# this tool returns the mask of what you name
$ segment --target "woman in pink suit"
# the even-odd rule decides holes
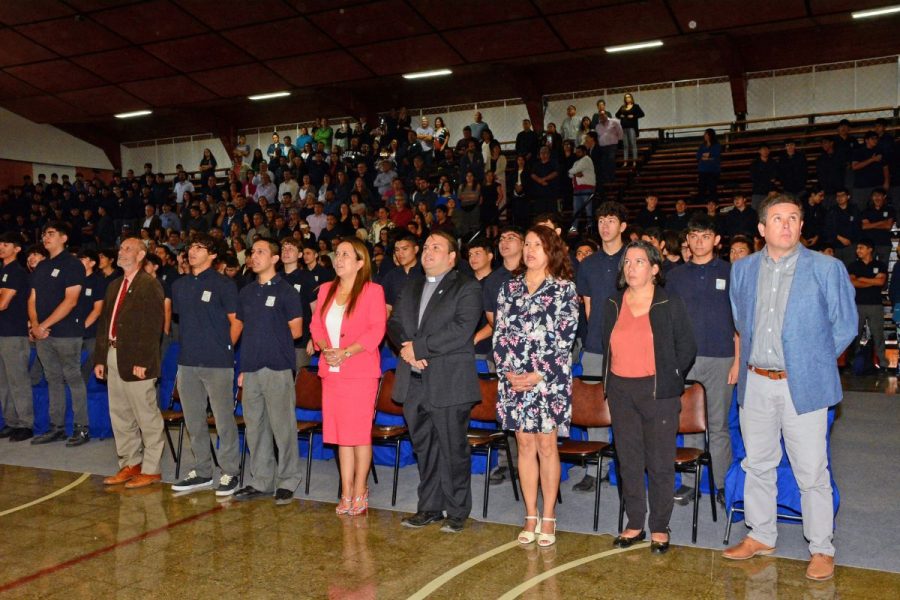
[[[371,264],[367,249],[357,238],[344,238],[337,247],[334,263],[337,279],[320,287],[315,311],[310,324],[312,343],[320,352],[319,369],[323,390],[323,438],[325,443],[338,445],[342,482],[341,499],[336,509],[337,514],[362,514],[366,512],[368,496],[367,479],[372,457],[371,431],[379,379],[381,375],[379,345],[386,331],[386,309],[383,288],[371,281]]]

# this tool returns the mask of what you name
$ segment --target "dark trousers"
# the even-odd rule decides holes
[[[680,405],[680,397],[654,399],[654,377],[632,378],[619,377],[610,372],[607,386],[615,446],[618,458],[625,509],[628,518],[627,529],[643,530],[647,511],[647,492],[644,481],[645,469],[649,479],[649,529],[651,533],[666,533],[674,504],[673,495],[675,472],[674,464]]]
[[[470,451],[467,439],[467,433],[471,405],[458,405],[446,407],[431,406],[427,401],[422,380],[418,378],[411,378],[403,411],[409,430],[414,451],[416,455],[420,481],[418,488],[418,511],[431,512],[446,511],[448,517],[467,518],[471,512],[472,502],[470,479],[471,475]]]
[[[698,175],[698,201],[705,203],[711,201],[718,201],[718,192],[717,188],[720,176],[719,173],[700,172]]]

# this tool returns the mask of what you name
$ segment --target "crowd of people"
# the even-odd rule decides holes
[[[826,190],[768,191],[758,203],[738,193],[725,211],[712,199],[704,210],[690,212],[684,199],[665,215],[652,194],[633,223],[624,205],[603,199],[596,186],[611,172],[602,141],[619,122],[599,106],[578,144],[574,110],[560,130],[539,138],[525,122],[511,170],[480,113],[454,146],[440,117],[414,127],[404,110],[369,130],[364,118],[333,131],[323,119],[312,133],[302,129],[296,145],[275,133],[265,155],[239,138],[226,186],[219,185],[213,154],[205,150],[199,166],[205,183],[195,188],[182,168],[172,184],[146,164],[143,176],[114,177],[111,185],[53,176],[17,187],[3,197],[0,246],[0,360],[5,427],[0,435],[15,441],[80,445],[89,441],[85,384],[90,372],[109,383],[110,413],[121,470],[105,483],[139,488],[159,482],[163,428],[153,384],[160,375],[160,355],[179,340],[177,381],[195,464],[173,491],[205,489],[242,501],[274,496],[277,504],[289,504],[301,477],[294,422],[294,377],[316,357],[322,382],[324,442],[339,446],[342,485],[338,514],[363,515],[368,508],[367,478],[382,344],[398,356],[393,398],[401,404],[419,464],[418,511],[402,523],[411,528],[441,521],[446,532],[462,532],[472,504],[467,430],[471,406],[481,400],[474,361],[483,358],[498,377],[498,424],[516,435],[517,465],[504,465],[490,476],[492,484],[519,473],[526,509],[520,543],[554,544],[560,464],[556,440],[570,433],[573,364],[580,362],[585,377],[603,379],[610,406],[628,523],[614,542],[622,548],[644,539],[647,522],[654,553],[669,550],[668,524],[679,489],[674,493],[675,432],[685,380],[698,380],[706,390],[715,495],[724,503],[724,476],[732,460],[727,413],[737,384],[747,453],[747,520],[754,533],[724,555],[743,559],[774,550],[776,434],[782,430],[802,494],[810,496],[810,578],[831,577],[834,553],[824,425],[826,408],[841,400],[836,361],[800,349],[788,330],[810,327],[837,358],[867,321],[874,335],[894,220],[885,189],[870,189],[871,206],[860,215],[850,201],[858,188],[838,188],[830,207]],[[239,459],[231,386],[237,372],[250,451],[249,483],[238,490]],[[30,386],[42,369],[50,390],[50,430],[34,437]],[[208,442],[207,396],[220,441],[217,479]],[[573,227],[560,219],[563,181],[576,204]],[[618,116],[636,130],[641,108],[628,96]],[[830,371],[828,393],[813,398],[803,386]],[[71,392],[75,428],[65,432],[66,386]],[[715,156],[715,135],[707,133],[700,162]],[[574,489],[588,492],[601,483],[586,473]],[[28,367],[29,344],[37,347],[36,376]]]

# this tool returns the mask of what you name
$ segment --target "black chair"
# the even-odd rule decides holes
[[[321,380],[316,372],[310,368],[301,368],[295,381],[295,407],[316,412],[322,410],[322,387]],[[297,420],[296,426],[298,438],[306,437],[308,444],[308,449],[306,475],[305,494],[309,495],[314,435],[322,432],[322,420],[315,421]]]
[[[372,440],[373,444],[394,446],[395,456],[391,505],[395,507],[396,501],[401,450],[401,443],[405,440],[410,440],[408,426],[402,425],[383,425],[373,424],[372,431]],[[395,376],[395,370],[389,370],[384,373],[380,382],[376,405],[376,411],[397,416],[403,416],[402,406],[395,403],[392,399],[392,393]],[[374,480],[377,484],[377,475]]]
[[[487,517],[490,485],[490,465],[494,450],[505,449],[510,472],[510,480],[512,485],[515,500],[519,502],[519,497],[515,464],[512,459],[507,432],[497,429],[482,429],[469,427],[467,437],[471,452],[475,454],[485,453],[486,457],[483,504],[483,517]],[[496,377],[488,378],[480,376],[481,401],[473,407],[470,416],[472,420],[485,422],[496,423],[497,419],[496,407],[498,382]]]

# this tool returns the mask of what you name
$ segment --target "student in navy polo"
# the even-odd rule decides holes
[[[311,304],[317,299],[318,284],[315,279],[313,273],[299,263],[302,250],[302,246],[300,242],[289,235],[281,240],[281,253],[280,257],[283,268],[282,276],[296,291],[300,297],[302,305],[302,320],[303,328],[301,337],[294,340],[295,362],[295,371],[310,364],[311,354],[307,346],[310,340],[309,324],[312,314]]]
[[[485,316],[489,324],[493,327],[498,298],[501,287],[511,278],[513,272],[519,269],[522,261],[524,241],[524,233],[520,227],[514,226],[505,226],[500,230],[499,235],[498,251],[502,259],[502,263],[485,278],[482,283]]]
[[[85,268],[78,259],[64,250],[68,239],[68,225],[61,221],[50,221],[43,229],[42,240],[49,257],[38,264],[31,276],[31,292],[28,304],[28,312],[32,336],[35,340],[37,352],[48,382],[50,414],[50,427],[47,432],[32,439],[31,444],[43,444],[65,439],[66,389],[67,384],[71,392],[74,422],[72,435],[66,445],[80,445],[89,440],[86,389],[80,370],[84,325],[77,309],[78,302],[85,279]]]
[[[880,187],[872,190],[869,206],[861,214],[861,235],[869,239],[873,244],[876,257],[881,261],[888,262],[892,248],[892,230],[896,221],[896,216],[892,207],[886,204],[887,196],[886,191]]]
[[[581,361],[584,376],[598,377],[603,375],[602,336],[600,318],[604,302],[616,292],[616,285],[620,263],[624,252],[622,236],[626,228],[627,211],[621,203],[608,201],[600,205],[596,213],[599,234],[601,239],[601,247],[579,265],[576,281],[578,294],[582,297],[585,311],[588,321]],[[586,472],[583,480],[572,488],[577,491],[593,491],[595,483],[594,478]],[[607,428],[592,428],[588,430],[591,439],[602,439],[609,435]],[[593,313],[597,318],[590,318]]]
[[[231,496],[237,488],[240,458],[237,427],[234,416],[234,347],[241,334],[242,324],[237,318],[238,290],[233,280],[211,268],[215,258],[224,254],[224,249],[209,234],[196,234],[188,249],[188,261],[191,272],[177,279],[172,287],[172,310],[179,315],[179,332],[181,348],[178,359],[177,384],[195,463],[185,478],[172,486],[173,491],[181,492],[215,487],[216,496]],[[216,455],[221,474],[213,480],[213,460],[209,442],[207,412],[207,397],[214,416],[219,443]]]
[[[855,298],[858,315],[858,335],[852,346],[851,356],[856,354],[865,323],[868,322],[880,369],[885,372],[888,364],[885,354],[884,320],[882,292],[887,282],[888,265],[876,257],[872,240],[864,237],[857,244],[857,259],[848,268],[851,283],[855,289]]]
[[[378,281],[384,289],[388,317],[391,313],[393,306],[396,302],[400,293],[409,280],[417,276],[424,276],[424,272],[418,260],[419,248],[419,242],[415,235],[406,232],[395,239],[393,250],[393,258],[398,264],[382,274]]]
[[[22,240],[16,232],[8,232],[0,236],[0,397],[5,425],[0,432],[0,438],[7,438],[14,442],[29,439],[33,434],[33,401],[28,369],[30,350],[28,335],[28,319],[27,306],[30,290],[28,273],[18,259],[22,246]]]
[[[301,465],[296,438],[294,373],[295,357],[293,340],[302,336],[302,307],[297,291],[275,270],[280,258],[280,247],[276,241],[263,238],[255,241],[247,261],[257,278],[240,291],[237,316],[244,326],[241,350],[239,384],[243,386],[242,402],[250,455],[250,483],[235,494],[235,500],[246,501],[275,493],[275,504],[289,504],[301,480]],[[276,466],[275,445],[278,450]]]
[[[79,298],[78,311],[81,316],[84,326],[82,350],[87,352],[87,358],[81,366],[82,377],[86,386],[93,371],[93,357],[96,341],[96,323],[101,314],[108,281],[101,271],[97,268],[99,261],[99,257],[96,251],[89,249],[82,249],[76,255],[85,268],[85,282]]]
[[[698,381],[706,388],[710,451],[712,455],[714,482],[718,490],[717,499],[724,505],[724,480],[732,459],[728,417],[732,399],[732,392],[738,376],[737,345],[729,295],[731,264],[715,256],[720,239],[713,220],[707,214],[698,214],[689,221],[687,239],[692,257],[690,261],[671,270],[667,275],[666,290],[681,296],[687,309],[698,348],[696,359],[686,379]],[[693,497],[690,489],[683,485],[676,494],[684,502]]]

